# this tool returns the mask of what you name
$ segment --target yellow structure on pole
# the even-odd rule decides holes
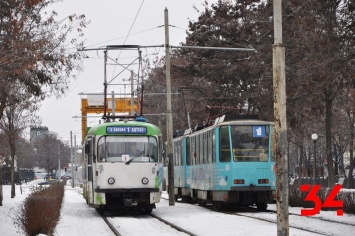
[[[82,139],[83,141],[86,134],[87,124],[87,114],[93,114],[91,113],[99,114],[104,113],[104,104],[89,104],[88,98],[82,98],[81,100],[81,104],[82,126]],[[132,98],[129,97],[125,98],[115,98],[115,112],[122,113],[130,113],[131,111],[131,99]],[[106,98],[106,108],[107,106],[106,112],[112,114],[112,108],[111,103],[112,105],[112,98]],[[136,113],[139,111],[138,100],[137,98],[134,99],[133,108],[134,112]]]

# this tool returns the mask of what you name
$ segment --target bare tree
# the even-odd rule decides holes
[[[64,19],[57,20],[57,13],[53,12],[47,12],[45,8],[58,0],[39,0],[35,1],[27,0],[21,0],[17,1],[9,0],[0,1],[0,101],[0,119],[5,108],[10,103],[16,101],[16,99],[9,101],[9,97],[8,88],[15,82],[21,85],[25,92],[42,99],[52,93],[59,96],[66,91],[69,82],[69,78],[73,77],[72,72],[76,69],[81,69],[81,55],[76,49],[82,44],[78,40],[83,36],[82,30],[86,25],[85,16],[71,15]],[[68,38],[70,34],[74,38]],[[77,35],[73,34],[77,31]]]
[[[21,93],[21,85],[17,84],[12,84],[11,89],[8,89],[8,99],[11,103],[5,108],[3,117],[0,121],[0,127],[3,131],[5,135],[6,140],[10,149],[11,165],[11,198],[15,198],[15,179],[14,175],[15,169],[15,163],[17,143],[20,137],[22,132],[31,124],[36,123],[33,121],[38,118],[34,115],[37,108],[35,99],[31,99],[31,95]]]
[[[0,206],[2,206],[3,197],[3,193],[2,189],[3,181],[2,177],[3,175],[3,164],[6,163],[6,159],[9,155],[9,149],[6,142],[5,141],[4,134],[0,129]]]
[[[37,137],[33,144],[34,149],[35,148],[36,152],[35,157],[36,155],[36,164],[40,167],[46,169],[48,175],[52,173],[52,171],[58,169],[58,159],[62,160],[61,161],[61,167],[68,165],[70,156],[70,148],[60,141],[55,134],[48,133]]]

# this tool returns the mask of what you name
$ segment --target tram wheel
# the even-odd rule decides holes
[[[268,203],[262,202],[264,203],[260,203],[256,204],[257,208],[257,210],[262,211],[266,211],[268,205],[266,204]]]
[[[97,213],[102,216],[104,215],[105,211],[105,209],[103,208],[96,208]]]
[[[151,214],[153,209],[154,208],[148,207],[146,208],[144,208],[142,209],[145,214]]]
[[[181,201],[183,203],[187,203],[188,201],[188,197],[186,196],[182,196]]]
[[[223,202],[219,201],[214,201],[213,204],[213,209],[216,211],[221,211],[222,210]]]
[[[206,206],[206,202],[203,200],[199,199],[198,201],[198,205],[202,207],[205,207]]]

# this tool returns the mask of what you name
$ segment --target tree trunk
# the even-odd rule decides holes
[[[302,164],[303,154],[303,144],[299,146],[300,157],[299,166],[299,182],[301,186],[302,184],[303,168]]]
[[[326,136],[326,152],[328,172],[328,187],[332,188],[335,184],[335,177],[333,163],[332,152],[331,148],[332,144],[331,139],[331,135],[332,107],[332,100],[328,97],[326,97],[326,102],[325,106],[326,110]]]
[[[13,140],[10,141],[11,158],[11,198],[14,198],[15,196],[15,166],[15,152],[16,148],[15,145],[15,141]]]
[[[349,113],[348,115],[351,122],[349,122],[350,126],[350,144],[349,148],[350,156],[350,163],[349,172],[347,178],[347,186],[345,186],[349,189],[352,188],[353,178],[352,173],[353,175],[353,169],[355,165],[354,154],[353,155],[354,149],[354,135],[355,137],[354,130],[354,116],[351,117]]]
[[[2,184],[2,163],[0,166],[0,206],[3,206],[2,201],[3,201],[3,197]]]
[[[339,163],[338,158],[339,160],[338,155],[339,152],[337,147],[335,143],[333,148],[334,150],[335,161],[334,159],[334,168],[335,176],[339,176],[339,172],[338,171],[339,168],[338,163],[339,165],[338,161]]]
[[[351,149],[350,156],[350,163],[349,172],[347,177],[348,181],[347,182],[347,186],[345,186],[349,189],[353,188],[353,180],[354,182],[353,175],[353,170],[355,166],[355,161],[353,155],[353,149]]]

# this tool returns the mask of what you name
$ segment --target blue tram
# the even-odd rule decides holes
[[[213,204],[214,210],[220,210],[223,205],[229,204],[245,206],[254,205],[260,210],[266,210],[267,204],[274,200],[276,188],[275,163],[275,159],[272,147],[272,140],[273,123],[271,122],[256,120],[233,120],[216,124],[193,133],[188,134],[174,139],[174,194],[176,199],[180,198],[184,201],[197,201],[200,205],[209,204]]]

